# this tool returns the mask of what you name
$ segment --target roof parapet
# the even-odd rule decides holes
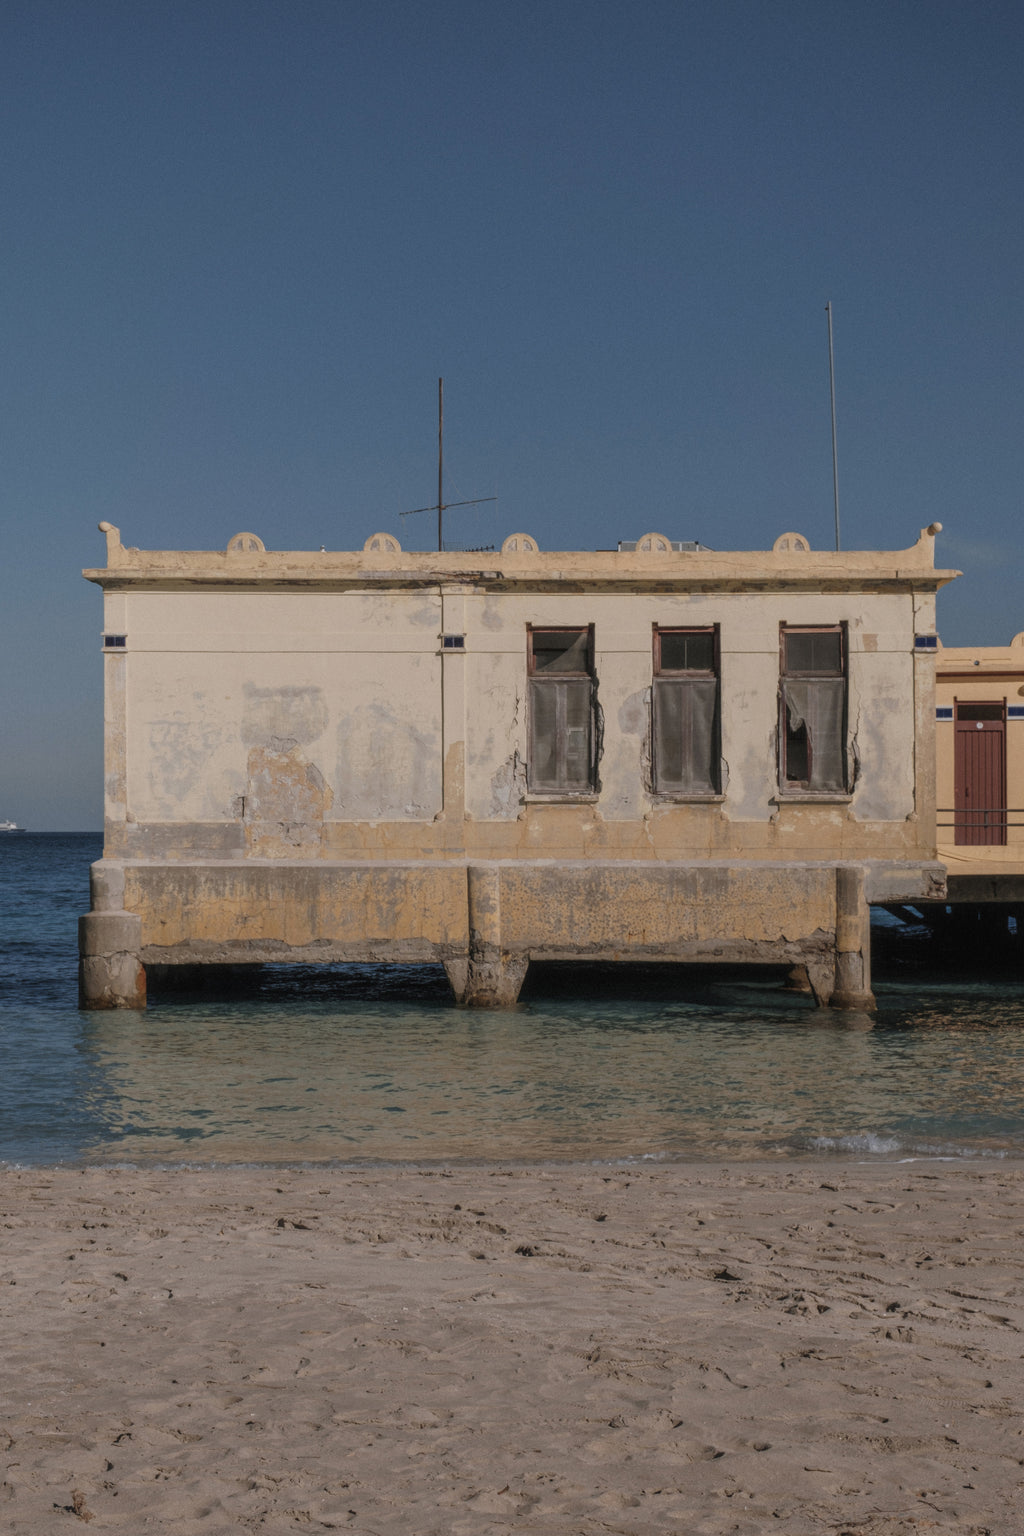
[[[768,550],[722,551],[700,546],[683,547],[659,533],[644,534],[632,547],[598,551],[542,551],[533,535],[519,532],[505,539],[498,554],[469,551],[406,552],[392,533],[373,533],[359,550],[268,551],[259,535],[246,531],[234,535],[223,550],[143,550],[123,546],[119,529],[105,520],[99,524],[107,543],[107,569],[88,569],[82,574],[98,583],[207,585],[240,581],[297,584],[398,581],[409,584],[442,581],[522,582],[619,584],[640,581],[709,587],[721,583],[753,586],[764,581],[832,588],[851,582],[919,580],[935,588],[953,579],[959,572],[934,570],[934,541],[942,526],[936,522],[921,530],[917,542],[905,549],[893,551],[814,551],[804,535],[790,531],[779,536]]]

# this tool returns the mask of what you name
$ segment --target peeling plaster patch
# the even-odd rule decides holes
[[[501,666],[502,658],[485,652],[475,662],[474,704],[467,713],[467,805],[475,818],[485,820],[493,817],[492,800],[496,784],[506,779],[514,752],[524,764],[527,750],[525,729],[520,726],[523,709],[523,696]],[[502,801],[506,789],[498,789],[498,799]]]
[[[517,818],[526,790],[526,765],[517,749],[511,755],[492,776],[490,782],[491,797],[488,815],[490,819],[513,820]]]
[[[650,719],[648,715],[648,724],[641,741],[640,756],[640,765],[641,781],[648,794],[654,794],[654,777],[653,744]]]
[[[336,803],[340,820],[430,819],[441,809],[440,743],[435,733],[428,735],[378,702],[360,706],[339,722]]]
[[[637,813],[637,791],[650,795],[652,790],[651,745],[651,689],[641,688],[634,693],[628,694],[616,710],[616,750],[605,774],[603,813],[612,820],[631,820]]]
[[[244,687],[244,699],[241,734],[243,744],[247,747],[267,747],[274,751],[287,753],[295,747],[307,745],[322,736],[327,727],[329,716],[322,689],[312,685],[293,685],[263,688],[248,682]]]
[[[407,614],[409,623],[426,627],[431,626],[437,627],[440,622],[440,604],[437,598],[420,603]]]
[[[861,771],[861,760],[857,728],[855,725],[850,732],[849,741],[849,787],[852,794],[858,787]]]
[[[203,726],[194,718],[190,720],[156,720],[151,723],[148,758],[150,765],[148,775],[152,803],[161,814],[170,814],[196,795],[197,788],[204,787],[209,766],[221,742],[221,730],[213,725]]]
[[[480,618],[481,625],[488,630],[494,631],[503,629],[503,623],[498,605],[492,598],[488,597],[483,606]]]
[[[248,785],[244,803],[244,820],[247,850],[253,856],[265,858],[289,858],[297,855],[316,856],[321,848],[324,817],[333,802],[333,795],[316,765],[307,761],[297,746],[282,752],[263,747],[253,747],[248,754]]]
[[[468,819],[465,801],[465,743],[456,741],[446,750],[443,789],[444,807],[435,814],[435,821],[461,815],[464,819]]]
[[[642,735],[647,731],[650,714],[650,688],[632,694],[621,703],[618,713],[618,722],[620,733],[627,735]]]
[[[729,799],[723,806],[723,812],[730,821],[772,822],[777,818],[777,807],[772,806],[772,798],[776,792],[778,771],[777,742],[777,731],[773,729],[763,737],[760,753],[756,749],[756,743],[752,741],[730,772]]]
[[[604,754],[605,717],[603,708],[598,698],[598,683],[595,677],[592,686],[592,695],[594,718],[594,791],[599,794],[603,788],[600,773],[601,762]]]
[[[860,637],[862,649],[866,652],[875,654],[878,650],[878,638],[876,634],[869,634],[865,633]]]
[[[913,751],[899,752],[898,748],[906,712],[906,704],[895,690],[888,694],[881,693],[873,697],[870,710],[858,711],[851,740],[857,779],[856,814],[859,820],[901,821],[914,811],[914,766]]]

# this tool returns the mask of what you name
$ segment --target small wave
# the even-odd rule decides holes
[[[809,1137],[806,1144],[809,1150],[828,1153],[849,1154],[863,1154],[875,1156],[890,1156],[905,1149],[897,1138],[867,1132],[835,1137],[829,1136],[819,1136]]]
[[[1003,1159],[1012,1154],[1008,1149],[958,1145],[919,1143],[873,1132],[864,1132],[840,1136],[817,1136],[808,1138],[805,1144],[807,1150],[828,1155],[894,1158],[906,1163],[920,1159],[950,1161],[985,1158]]]

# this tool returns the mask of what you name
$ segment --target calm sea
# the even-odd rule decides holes
[[[321,1163],[755,1159],[821,1154],[856,1158],[1001,1157],[1024,1155],[1024,989],[1013,972],[994,982],[890,966],[876,976],[877,1016],[830,1014],[780,990],[777,977],[702,969],[536,968],[519,1008],[498,1014],[452,1008],[441,970],[402,967],[263,968],[241,994],[154,998],[147,1013],[79,1013],[76,1007],[76,919],[88,906],[88,866],[102,851],[98,834],[0,834],[0,1163]]]

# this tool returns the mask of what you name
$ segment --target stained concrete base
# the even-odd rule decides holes
[[[80,921],[83,1008],[143,1007],[146,964],[174,968],[282,963],[442,963],[457,1001],[473,1008],[514,1005],[531,960],[653,961],[781,965],[799,969],[819,1006],[871,1010],[869,902],[878,873],[867,866],[835,863],[571,861],[217,861],[198,863],[101,860],[93,869],[94,911]],[[919,888],[934,889],[934,868],[904,871],[905,900]],[[885,865],[881,880],[887,892],[895,887],[893,870]]]
[[[529,956],[502,954],[487,959],[475,958],[445,962],[445,969],[456,1002],[461,1005],[480,1008],[506,1008],[516,1005],[529,965]]]
[[[145,1009],[147,996],[146,973],[140,959],[142,924],[139,915],[123,911],[95,911],[79,918],[79,1007],[91,1010],[118,1009]]]

